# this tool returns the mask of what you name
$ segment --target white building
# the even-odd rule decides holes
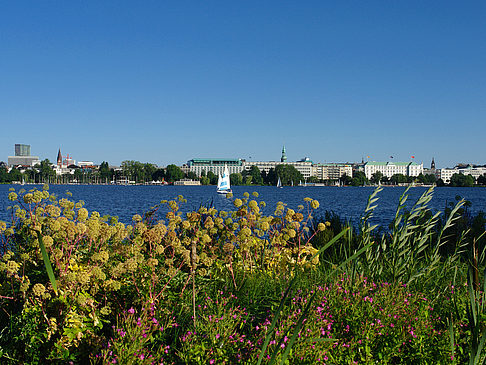
[[[476,180],[480,176],[486,174],[486,166],[479,166],[473,167],[471,164],[466,167],[462,167],[446,168],[440,169],[438,174],[438,178],[442,179],[445,184],[449,184],[452,176],[455,174],[471,175]]]
[[[396,174],[401,174],[407,176],[417,176],[423,173],[423,163],[419,164],[415,162],[374,162],[366,162],[364,165],[364,172],[367,178],[370,180],[374,173],[379,171],[385,176],[389,178]]]
[[[225,159],[221,158],[217,159],[198,159],[196,158],[188,161],[187,166],[189,167],[189,171],[194,172],[199,178],[204,170],[206,174],[211,171],[216,175],[223,174],[226,165],[230,174],[235,173],[240,173],[244,170],[243,164],[243,160],[239,159]]]
[[[316,164],[313,166],[314,170],[313,176],[319,179],[324,180],[338,180],[344,175],[351,177],[353,176],[353,170],[351,164],[337,163],[329,163],[325,164]]]
[[[279,165],[290,165],[295,167],[297,171],[301,173],[304,178],[308,178],[313,176],[313,162],[307,159],[303,159],[305,160],[294,162],[290,162],[268,161],[250,161],[252,162],[245,161],[243,165],[245,170],[250,170],[251,166],[255,166],[259,168],[260,172],[266,171],[264,172],[268,173],[271,169],[275,169]]]

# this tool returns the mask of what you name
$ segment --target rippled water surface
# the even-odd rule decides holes
[[[220,210],[229,210],[233,208],[232,202],[225,197],[217,194],[215,186],[134,186],[88,185],[51,185],[49,191],[60,197],[66,197],[66,191],[72,192],[72,200],[83,200],[88,211],[97,211],[102,215],[118,216],[120,221],[130,224],[133,214],[141,214],[148,211],[162,200],[172,199],[180,195],[187,199],[187,203],[182,204],[181,211],[186,212],[196,209],[202,205],[207,206],[211,205]],[[304,197],[316,198],[320,203],[320,207],[316,215],[322,214],[327,210],[337,213],[340,217],[345,218],[357,223],[362,215],[366,206],[368,197],[373,191],[374,187],[288,187],[280,188],[263,186],[259,187],[235,186],[233,190],[235,198],[242,197],[244,192],[251,193],[255,191],[259,193],[258,201],[263,200],[267,205],[263,212],[267,214],[272,214],[278,201],[285,202],[289,208],[297,209],[298,204],[304,204]],[[456,195],[464,198],[472,203],[470,210],[473,215],[481,210],[486,211],[486,188],[455,188],[443,187],[434,189],[434,196],[430,205],[433,211],[443,210],[446,205],[456,201]],[[385,226],[392,220],[401,194],[405,191],[405,187],[385,187],[379,194],[378,206],[375,212],[374,222]],[[42,189],[42,185],[0,185],[0,220],[8,220],[10,212],[6,209],[10,204],[7,198],[9,189],[13,187],[17,191],[23,188],[27,190],[34,188]],[[414,187],[409,190],[409,205],[413,204],[428,188]],[[161,209],[158,217],[162,217],[166,210]]]

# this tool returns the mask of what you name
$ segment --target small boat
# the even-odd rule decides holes
[[[219,173],[218,176],[217,194],[225,194],[232,193],[232,191],[230,185],[230,179],[228,170],[226,164],[225,167],[222,177]]]
[[[277,183],[277,188],[282,188],[283,187],[281,181],[280,177],[279,176]]]

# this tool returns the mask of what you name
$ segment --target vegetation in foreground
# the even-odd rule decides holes
[[[483,281],[479,275],[483,268],[484,221],[469,219],[462,200],[442,214],[433,214],[427,207],[433,193],[432,189],[423,194],[409,211],[405,211],[406,191],[399,201],[395,218],[388,231],[382,231],[369,223],[376,205],[378,190],[371,195],[359,228],[353,228],[335,220],[321,221],[313,216],[320,203],[307,197],[296,212],[279,202],[272,216],[261,215],[260,208],[264,204],[256,193],[232,200],[236,210],[227,212],[205,207],[185,215],[178,212],[183,197],[163,202],[150,213],[133,216],[133,225],[124,225],[114,218],[87,211],[82,203],[50,195],[46,186],[43,191],[10,191],[12,221],[0,224],[1,241],[0,254],[0,357],[3,363],[104,363],[137,364],[330,363],[484,363],[485,322]],[[166,213],[163,221],[156,221],[157,211]]]

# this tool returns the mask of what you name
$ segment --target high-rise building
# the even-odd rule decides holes
[[[20,144],[15,144],[15,156],[30,156],[31,152],[31,147],[30,145]]]
[[[8,156],[8,166],[23,166],[25,167],[29,166],[33,166],[40,163],[39,157],[30,155],[31,151],[30,149],[30,145],[19,144],[15,144],[15,156]]]

